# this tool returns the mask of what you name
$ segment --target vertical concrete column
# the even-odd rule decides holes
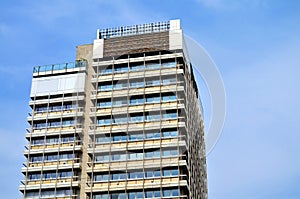
[[[92,104],[90,98],[92,87],[91,81],[93,73],[93,69],[92,65],[93,61],[92,56],[93,58],[93,44],[88,44],[90,45],[77,46],[76,60],[85,59],[87,62],[86,72],[85,93],[86,94],[85,99],[84,119],[83,133],[82,142],[82,151],[81,168],[80,194],[79,194],[82,199],[86,198],[85,189],[87,181],[87,169],[88,155],[87,150],[89,141],[89,137],[88,133],[90,124],[91,123],[89,115]]]

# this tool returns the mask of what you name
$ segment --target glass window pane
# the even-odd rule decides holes
[[[102,195],[101,199],[108,199],[108,194],[102,194]]]
[[[144,198],[144,196],[143,192],[137,192],[136,197],[136,198],[140,199]]]
[[[173,189],[175,190],[172,190],[171,194],[173,195],[171,196],[179,196],[179,191],[177,189]]]
[[[160,177],[161,175],[160,171],[154,171],[154,176],[156,177]]]
[[[170,190],[163,190],[163,195],[164,197],[168,197],[171,196]]]
[[[178,154],[178,150],[171,150],[171,155],[173,156],[177,156]]]
[[[123,173],[121,174],[120,175],[120,179],[126,179],[127,178],[127,174]]]
[[[171,171],[173,177],[174,176],[178,176],[179,173],[177,169],[175,169]]]
[[[154,197],[161,197],[161,192],[159,191],[154,191]]]
[[[153,171],[147,171],[146,174],[147,179],[148,178],[153,177]]]
[[[137,172],[137,178],[143,178],[143,172]]]
[[[135,193],[129,193],[128,196],[129,194],[129,199],[135,199]]]
[[[126,199],[126,197],[125,193],[120,193],[119,195],[119,199]]]
[[[104,181],[108,181],[108,177],[109,175],[108,174],[104,174],[103,176],[102,174],[102,180]]]
[[[170,156],[170,151],[168,149],[167,151],[163,151],[163,156]]]
[[[151,191],[147,191],[146,194],[146,198],[153,198],[153,192]]]
[[[171,172],[170,174],[170,170],[163,170],[163,176],[170,176]]]

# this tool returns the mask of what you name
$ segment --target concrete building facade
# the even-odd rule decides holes
[[[96,40],[91,44],[77,46],[76,61],[72,63],[57,64],[34,67],[29,106],[33,109],[28,118],[31,127],[27,129],[26,137],[28,144],[24,153],[26,159],[22,171],[25,177],[20,187],[24,199],[42,198],[73,199],[122,199],[153,198],[184,198],[207,199],[207,182],[204,131],[201,106],[197,86],[179,20],[98,30]]]

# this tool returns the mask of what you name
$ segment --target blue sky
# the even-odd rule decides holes
[[[24,159],[21,153],[26,143],[24,136],[27,125],[26,121],[32,72],[32,66],[66,62],[75,60],[75,45],[92,43],[95,38],[97,28],[111,27],[136,24],[180,18],[185,33],[200,43],[209,53],[217,65],[224,80],[227,98],[227,118],[220,140],[208,158],[209,199],[260,199],[271,198],[300,199],[300,139],[299,130],[300,108],[300,66],[300,1],[264,0],[197,0],[175,1],[139,0],[119,1],[87,0],[83,1],[65,0],[54,0],[50,1],[40,0],[1,0],[0,5],[0,73],[1,86],[0,93],[0,124],[0,155],[1,159],[0,174],[1,198],[14,199],[22,197],[18,191],[19,181],[24,178],[20,172]]]

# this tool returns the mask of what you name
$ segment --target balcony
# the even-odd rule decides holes
[[[91,188],[93,192],[101,191],[105,191],[109,190],[112,191],[125,190],[123,189],[130,190],[154,188],[166,187],[177,186],[175,187],[182,186],[187,186],[187,180],[185,175],[180,175],[182,176],[171,177],[153,178],[146,179],[148,178],[142,179],[130,179],[126,181],[122,181],[122,180],[118,181],[102,182],[93,182],[93,184],[90,182],[87,184],[92,184],[92,186],[90,185],[91,187],[86,186],[88,187],[84,190],[87,192],[91,192]]]
[[[60,188],[74,186],[79,186],[78,177],[79,176],[72,176],[74,177],[70,177],[51,179],[46,179],[28,180],[22,180],[21,183],[20,189],[23,190],[26,186],[26,190],[35,189],[40,189],[40,185],[42,189],[45,188],[49,188],[62,187]]]
[[[158,148],[162,148],[176,146],[180,146],[185,147],[185,150],[187,150],[187,145],[186,141],[185,136],[179,136],[181,137],[171,138],[167,138],[151,139],[139,141],[134,141],[116,142],[97,144],[95,144],[95,147],[91,146],[91,148],[88,148],[88,153],[93,154],[91,153],[103,152],[108,151],[106,152],[113,151],[134,150],[145,149]]]
[[[81,71],[85,71],[87,64],[87,62],[85,61],[75,61],[77,62],[73,62],[58,64],[46,65],[42,66],[38,66],[34,67],[33,71],[33,75],[34,77],[39,76],[56,74],[72,72]]]
[[[76,168],[80,168],[80,162],[79,164],[80,159],[78,158],[74,158],[76,159],[64,160],[55,161],[33,162],[28,162],[28,166],[27,163],[23,163],[22,172],[22,173],[26,173],[27,171],[32,172],[36,171],[39,172],[43,169],[43,171],[49,170],[64,169]]]
[[[154,86],[148,87],[136,88],[132,88],[128,90],[127,88],[122,90],[118,90],[101,92],[97,92],[96,90],[92,91],[91,95],[91,99],[100,99],[116,97],[120,97],[130,95],[128,96],[139,95],[149,94],[162,93],[173,92],[180,91],[184,91],[184,86],[180,84],[172,84],[168,85]]]
[[[119,124],[112,124],[100,126],[96,125],[94,126],[90,126],[90,129],[89,134],[100,134],[113,133],[122,132],[135,131],[139,131],[157,129],[164,128],[185,127],[184,117],[179,117],[175,119],[166,119],[154,121],[131,122],[127,123]]]
[[[33,136],[31,137],[39,136],[50,135],[67,134],[81,133],[82,131],[82,124],[78,123],[76,124],[65,126],[54,126],[50,127],[36,128],[37,129],[32,128],[32,130],[27,129],[28,133],[27,132],[26,137],[28,137]]]
[[[149,168],[153,168],[168,167],[181,165],[179,166],[186,166],[187,164],[185,159],[184,161],[185,156],[183,155],[178,156],[180,157],[173,157],[159,158],[151,159],[123,161],[112,162],[100,163],[94,163],[94,167],[93,168],[91,167],[87,168],[87,172],[89,173],[93,171],[94,172],[101,172],[110,170],[111,171],[117,171],[124,170],[124,168],[127,168],[128,170],[132,169]],[[88,165],[91,165],[92,162],[89,162]]]
[[[80,95],[81,96],[77,96],[77,94],[74,94],[74,96],[66,97],[62,97],[46,99],[31,100],[29,103],[30,106],[32,106],[36,104],[40,104],[57,103],[61,103],[62,101],[67,102],[75,102],[73,103],[77,104],[77,101],[81,101],[84,100],[84,96]]]
[[[178,57],[184,57],[183,52],[178,52],[176,53],[165,54],[157,55],[151,55],[143,57],[126,58],[122,59],[113,60],[113,59],[105,61],[93,62],[93,67],[102,66],[106,66],[116,64],[125,64],[129,62],[131,63],[136,62],[140,62],[156,60],[170,59]]]
[[[46,181],[38,181],[43,183],[32,184],[22,185],[19,188],[21,191],[26,189],[27,190],[45,189],[54,188],[63,188],[70,187],[79,186],[79,182],[77,181],[70,181],[70,182],[62,180],[63,181],[57,181],[50,183],[50,180]]]
[[[98,116],[113,115],[122,114],[133,113],[137,113],[149,111],[156,111],[172,109],[182,109],[184,108],[184,104],[179,102],[182,100],[174,101],[163,102],[153,103],[146,103],[134,105],[128,105],[112,107],[108,107],[102,108],[92,107],[91,110],[90,116]]]
[[[75,108],[64,110],[58,111],[60,110],[54,111],[41,111],[32,113],[28,113],[29,117],[28,115],[27,119],[29,122],[35,120],[50,119],[60,118],[75,117],[82,117],[83,115],[83,107],[77,107],[79,108]]]
[[[75,141],[77,142],[63,143],[57,143],[42,145],[36,145],[28,146],[30,147],[25,146],[26,150],[24,150],[24,155],[32,154],[47,153],[55,152],[60,151],[58,152],[71,151],[80,151],[82,148],[81,142],[79,141]]]
[[[54,199],[52,198],[59,199],[78,199],[78,196],[76,195],[71,195],[69,196],[42,196],[43,199]],[[33,197],[27,196],[26,199],[34,199],[41,198],[37,195],[35,196],[31,196]],[[24,190],[19,190],[22,191]]]
[[[60,131],[59,128],[55,129],[49,129],[49,131],[46,129],[39,129],[39,130],[31,128],[26,128],[27,132],[25,135],[25,136],[29,141],[30,137],[42,137],[46,135],[48,136],[65,135],[72,135],[76,134],[81,135],[83,131],[82,126],[83,125],[77,124],[75,127],[71,128],[62,128]]]
[[[163,75],[168,75],[183,74],[183,69],[171,68],[157,67],[159,68],[153,69],[148,69],[136,71],[128,71],[121,73],[105,73],[97,75],[93,75],[93,77],[91,81],[92,83],[108,81],[115,80],[123,80],[140,78],[149,77],[157,77]]]

